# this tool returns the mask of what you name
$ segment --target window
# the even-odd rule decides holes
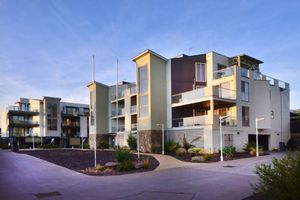
[[[148,95],[142,95],[144,96],[139,96],[140,103],[138,104],[140,104],[139,113],[140,115],[138,116],[143,117],[148,116]]]
[[[138,87],[139,96],[138,94],[139,102],[139,117],[144,117],[148,116],[148,103],[149,105],[148,98],[148,66],[146,65],[142,67],[139,67],[138,70]]]
[[[226,65],[218,64],[217,66],[217,70],[221,70],[227,68],[227,66]]]
[[[47,124],[48,130],[57,130],[57,114],[58,108],[56,107],[58,107],[57,103],[47,103],[47,113],[48,121],[47,119],[48,125]]]
[[[227,146],[233,146],[233,134],[224,134],[224,145]]]
[[[242,106],[242,126],[248,126],[250,125],[249,114],[249,107]]]
[[[95,105],[94,107],[95,101],[95,91],[90,91],[90,120],[91,126],[93,126],[95,122],[94,115],[94,109]]]
[[[205,63],[196,63],[196,81],[199,82],[205,82],[206,80],[206,67]]]
[[[249,101],[249,83],[244,81],[242,81],[241,84],[241,100],[245,101]]]
[[[241,76],[244,77],[249,78],[249,70],[245,68],[241,67]]]
[[[148,91],[148,68],[146,64],[145,66],[141,67],[138,68],[138,79],[139,93],[147,93]]]

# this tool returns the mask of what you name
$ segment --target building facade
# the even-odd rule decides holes
[[[150,50],[146,50],[132,59],[136,65],[136,86],[132,83],[122,83],[117,87],[124,88],[124,94],[120,94],[117,100],[112,100],[111,96],[115,93],[115,86],[109,87],[96,82],[92,83],[88,86],[91,94],[91,105],[95,110],[94,126],[100,125],[99,129],[91,134],[107,134],[115,138],[114,143],[126,146],[126,136],[133,131],[132,126],[136,127],[140,141],[140,150],[149,152],[154,147],[161,146],[162,136],[162,124],[165,128],[165,139],[180,142],[184,135],[190,141],[196,138],[200,138],[193,145],[203,148],[208,152],[217,152],[220,147],[220,116],[225,117],[221,121],[223,132],[223,144],[227,146],[232,145],[241,150],[246,143],[255,141],[256,124],[256,118],[265,118],[258,122],[259,142],[267,150],[278,148],[280,142],[286,143],[290,136],[289,97],[289,84],[262,74],[259,66],[264,62],[244,54],[231,57],[225,56],[215,52],[191,56],[183,55],[168,59]],[[136,114],[132,115],[129,111],[131,106],[135,106]],[[114,116],[113,112],[116,108],[122,112]],[[129,93],[130,88],[136,88],[136,93]],[[118,107],[115,106],[118,101]]]
[[[61,102],[61,98],[45,97],[41,100],[37,99],[20,98],[20,100],[16,102],[14,106],[9,106],[5,112],[3,112],[1,117],[2,137],[17,138],[19,144],[25,144],[32,145],[32,136],[35,136],[35,143],[39,144],[46,143],[54,143],[62,147],[80,146],[82,139],[86,139],[88,136],[88,131],[89,106],[84,104]]]

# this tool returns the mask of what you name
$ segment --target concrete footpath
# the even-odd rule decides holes
[[[202,164],[184,163],[168,156],[154,155],[161,163],[157,170],[150,172],[117,176],[88,176],[27,155],[0,150],[0,199],[6,200],[49,199],[92,199],[98,200],[113,199],[127,200],[132,199],[142,200],[151,199],[164,199],[168,200],[178,199],[182,200],[201,199],[205,200],[220,199],[240,200],[252,194],[250,183],[255,183],[258,179],[253,173],[254,168],[257,163],[261,163],[270,162],[272,156],[267,156],[220,163]],[[231,168],[223,167],[228,164],[235,166]],[[279,153],[273,156],[281,156]]]

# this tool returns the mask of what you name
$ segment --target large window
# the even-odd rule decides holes
[[[95,107],[95,91],[90,91],[90,122],[92,127],[95,123],[94,109]]]
[[[146,66],[140,67],[138,69],[138,78],[139,84],[138,82],[139,88],[139,93],[144,93],[148,92],[148,69],[147,64]]]
[[[47,120],[48,124],[48,130],[52,130],[56,131],[57,129],[57,115],[58,107],[57,103],[47,103],[47,114],[48,122]]]
[[[141,67],[138,68],[138,79],[139,103],[139,117],[144,117],[148,116],[148,103],[149,105],[148,98],[148,68],[146,64],[145,66]]]
[[[241,84],[241,100],[245,101],[249,101],[249,83],[244,81],[242,81]]]
[[[248,126],[250,125],[249,112],[249,107],[242,106],[242,126]]]
[[[205,63],[196,63],[196,81],[199,82],[205,82],[206,80],[206,67]]]

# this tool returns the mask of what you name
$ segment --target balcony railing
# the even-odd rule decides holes
[[[125,95],[125,91],[120,91],[122,92],[118,92],[118,99],[123,98]],[[116,94],[112,94],[111,99],[112,100],[116,100]]]
[[[242,67],[240,68],[241,70],[241,76],[244,77],[249,78],[250,76],[250,70]]]
[[[66,126],[75,127],[80,127],[80,122],[62,122],[62,126]]]
[[[115,110],[112,111],[112,117],[123,115],[125,114],[125,110],[123,107],[121,110],[120,108],[118,112]]]
[[[193,90],[186,92],[178,94],[172,96],[172,103],[178,103],[190,101],[197,100],[202,97],[204,97],[204,88],[198,88],[200,89]]]
[[[172,102],[173,104],[180,103],[186,103],[190,102],[199,101],[201,98],[206,97],[212,96],[225,99],[236,99],[236,91],[231,89],[223,88],[216,86],[212,86],[214,87],[207,87],[201,88],[194,90],[174,95],[172,95]]]
[[[181,118],[176,118],[172,119],[172,126],[175,127],[187,127],[198,126],[211,124],[210,121],[208,117],[208,115],[203,115],[201,116],[197,116]]]
[[[229,89],[225,88],[217,87],[217,85],[214,89],[218,90],[218,96],[219,98],[230,99],[236,99],[236,91],[234,90]]]
[[[133,105],[132,107],[131,105],[131,113],[136,113],[137,111],[137,105]]]
[[[130,89],[130,94],[136,94],[137,90],[136,91],[136,86],[132,87]]]
[[[8,106],[7,109],[7,111],[17,111],[32,112],[39,112],[39,110],[38,109],[30,108],[21,108],[18,106]]]
[[[112,132],[124,132],[125,130],[125,126],[123,125],[118,125],[118,128],[117,126],[113,126],[112,128]]]
[[[222,78],[230,76],[234,74],[234,66],[230,66],[232,67],[229,67],[219,70],[213,72],[213,78],[216,79]]]
[[[222,125],[223,126],[236,126],[237,124],[237,120],[235,116],[230,116],[228,117],[224,119],[223,118]],[[219,116],[220,115],[216,116],[219,117]]]
[[[39,122],[37,121],[27,120],[23,120],[13,119],[12,122],[13,124],[18,125],[39,125]]]
[[[131,129],[132,131],[136,131],[137,129],[137,123],[133,123],[132,125],[131,123]]]

